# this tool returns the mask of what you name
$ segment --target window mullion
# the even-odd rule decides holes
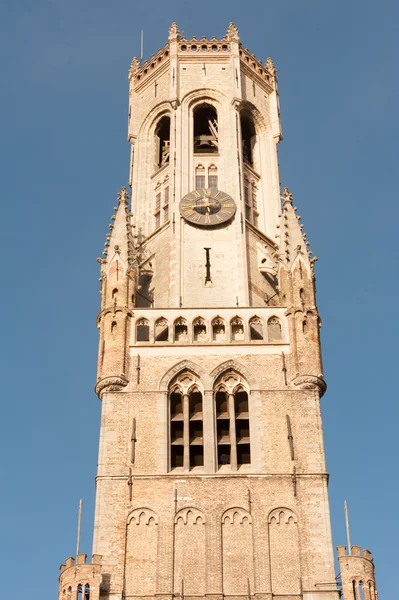
[[[237,470],[237,454],[236,433],[235,410],[235,403],[234,394],[229,393],[228,398],[229,424],[229,431],[231,454],[230,460],[231,462],[231,470]]]
[[[184,444],[184,461],[183,465],[185,471],[189,471],[190,467],[190,443],[189,420],[189,395],[184,393],[183,400],[183,420],[184,430],[183,434]]]

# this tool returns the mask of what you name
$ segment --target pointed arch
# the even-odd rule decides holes
[[[240,316],[236,315],[230,321],[230,332],[232,341],[245,341],[245,327],[244,320]]]
[[[283,335],[282,324],[280,318],[274,315],[268,319],[267,324],[268,338],[268,342],[283,342]]]
[[[204,369],[195,363],[189,360],[182,360],[164,374],[161,379],[158,387],[159,391],[167,392],[172,381],[178,374],[188,371],[192,373],[200,379],[205,389],[209,389],[209,378],[207,374]]]
[[[210,373],[211,386],[209,387],[213,388],[217,380],[222,373],[226,371],[234,371],[241,376],[247,381],[251,391],[259,391],[259,385],[258,381],[254,376],[252,371],[243,365],[239,362],[235,360],[229,360],[222,363],[217,367]]]
[[[221,520],[222,524],[244,523],[246,519],[248,523],[252,524],[252,518],[249,512],[245,509],[241,507],[233,507],[224,511],[222,515]]]
[[[193,340],[197,342],[204,342],[208,341],[208,333],[207,322],[203,317],[199,316],[193,320],[192,325],[193,330],[192,332],[193,336]]]
[[[269,119],[266,121],[264,114],[262,114],[256,106],[247,100],[243,100],[239,106],[239,111],[240,115],[250,115],[255,125],[256,133],[267,130],[270,125]]]
[[[175,525],[181,520],[185,525],[190,522],[193,524],[201,524],[205,525],[206,519],[204,513],[198,509],[194,507],[185,507],[180,510],[176,513],[175,520]]]
[[[255,315],[249,320],[250,338],[251,341],[255,341],[264,340],[264,333],[263,322],[262,320],[259,316]]]
[[[223,318],[218,315],[214,318],[213,318],[211,323],[212,335],[212,340],[215,341],[225,341],[226,329],[225,322]]]
[[[146,507],[141,507],[137,508],[130,512],[127,518],[127,525],[132,524],[139,525],[141,524],[148,525],[152,519],[157,526],[159,521],[158,516],[153,510]]]
[[[174,324],[174,341],[185,342],[189,341],[188,340],[188,327],[187,320],[183,317],[179,317],[175,319]]]

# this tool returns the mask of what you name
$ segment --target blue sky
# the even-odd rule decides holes
[[[96,259],[101,253],[117,191],[127,182],[129,150],[126,142],[127,104],[127,72],[132,56],[139,53],[141,28],[145,29],[145,53],[148,57],[166,42],[169,24],[175,19],[187,36],[223,36],[230,20],[237,22],[243,44],[261,59],[272,56],[278,69],[284,141],[280,145],[281,180],[292,190],[314,253],[320,258],[316,266],[319,308],[323,319],[322,339],[328,392],[322,400],[334,542],[345,544],[343,500],[348,499],[353,543],[370,548],[375,556],[380,598],[390,598],[396,569],[398,474],[397,336],[398,254],[397,146],[398,142],[397,3],[389,0],[306,0],[200,1],[136,2],[124,0],[25,0],[2,2],[0,6],[1,104],[1,193],[3,212],[2,360],[1,479],[3,483],[0,511],[2,539],[2,596],[15,596],[52,600],[56,597],[58,565],[75,551],[77,505],[80,497],[85,500],[81,549],[90,555],[100,404],[93,391],[96,372],[99,271]]]

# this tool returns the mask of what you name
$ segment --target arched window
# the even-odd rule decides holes
[[[354,600],[359,600],[356,587],[356,583],[354,579],[352,582],[353,592],[353,596]]]
[[[204,462],[203,419],[203,398],[199,383],[192,373],[182,373],[171,386],[169,394],[170,428],[170,464],[172,469],[182,468],[186,471],[196,467],[202,467]]]
[[[77,589],[77,600],[82,600],[82,584],[78,584]]]
[[[112,292],[112,299],[117,301],[118,289],[116,288],[114,288]]]
[[[194,153],[218,153],[218,126],[217,113],[214,107],[205,103],[194,108]]]
[[[216,166],[212,164],[212,165],[209,166],[208,173],[208,188],[212,189],[213,190],[217,190],[218,188],[218,171]]]
[[[161,317],[155,321],[155,342],[157,342],[168,341],[169,335],[169,326],[168,322],[165,318]]]
[[[90,585],[86,583],[85,588],[84,600],[90,600]]]
[[[174,337],[175,341],[187,341],[188,339],[188,331],[187,322],[184,318],[180,317],[174,321]]]
[[[67,596],[68,600],[72,599],[72,587],[69,587],[67,592]]]
[[[116,333],[117,327],[117,322],[115,321],[114,320],[111,324],[111,333]]]
[[[276,317],[274,316],[270,318],[269,319],[267,324],[268,328],[268,341],[271,342],[275,342],[282,341],[282,330],[280,320]]]
[[[163,116],[158,123],[155,131],[156,151],[156,163],[158,167],[162,167],[164,165],[169,163],[170,155],[170,116]]]
[[[205,173],[205,169],[203,165],[199,165],[196,167],[195,176],[195,189],[198,190],[206,188]]]
[[[245,386],[241,383],[241,379],[236,373],[227,373],[222,378],[220,382],[216,387],[215,398],[215,403],[217,430],[217,449],[218,467],[220,468],[226,465],[230,465],[232,470],[236,470],[239,466],[251,463],[250,440],[249,411],[248,391]]]
[[[259,214],[258,210],[257,195],[257,181],[254,179],[249,180],[248,176],[249,175],[245,174],[244,179],[244,191],[245,213],[245,218],[256,227],[258,227]]]
[[[361,580],[359,583],[359,600],[365,600],[363,585],[363,583]]]
[[[369,596],[370,600],[376,600],[376,596],[373,582],[371,581],[369,581],[368,584],[369,592]]]
[[[207,340],[207,332],[206,323],[204,319],[200,317],[197,317],[193,322],[193,337],[194,341],[198,342],[202,342]]]
[[[141,318],[137,320],[136,325],[136,341],[139,342],[148,342],[150,338],[150,329],[149,322],[146,318]]]
[[[252,116],[249,111],[243,110],[240,114],[242,145],[243,161],[253,167],[254,165],[254,150],[256,142],[256,132]]]
[[[231,332],[231,339],[234,341],[239,341],[244,340],[244,327],[242,319],[237,316],[230,320]]]
[[[250,337],[251,341],[259,340],[263,340],[264,339],[263,334],[263,325],[262,321],[259,317],[255,316],[250,319],[249,323],[250,329]]]
[[[212,324],[212,337],[213,341],[224,341],[225,339],[225,326],[224,321],[221,317],[217,317],[213,319]]]

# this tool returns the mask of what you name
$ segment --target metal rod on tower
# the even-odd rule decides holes
[[[141,30],[141,40],[140,57],[140,65],[144,64],[143,63],[144,49],[144,32],[145,31]]]
[[[350,531],[349,524],[348,509],[346,499],[344,502],[345,521],[346,525],[347,541],[348,545],[348,550],[350,556],[351,554],[351,550]]]
[[[76,553],[76,557],[77,557],[80,551],[80,541],[81,523],[82,513],[82,509],[83,503],[81,498],[79,502],[78,517],[78,521],[77,538]]]

